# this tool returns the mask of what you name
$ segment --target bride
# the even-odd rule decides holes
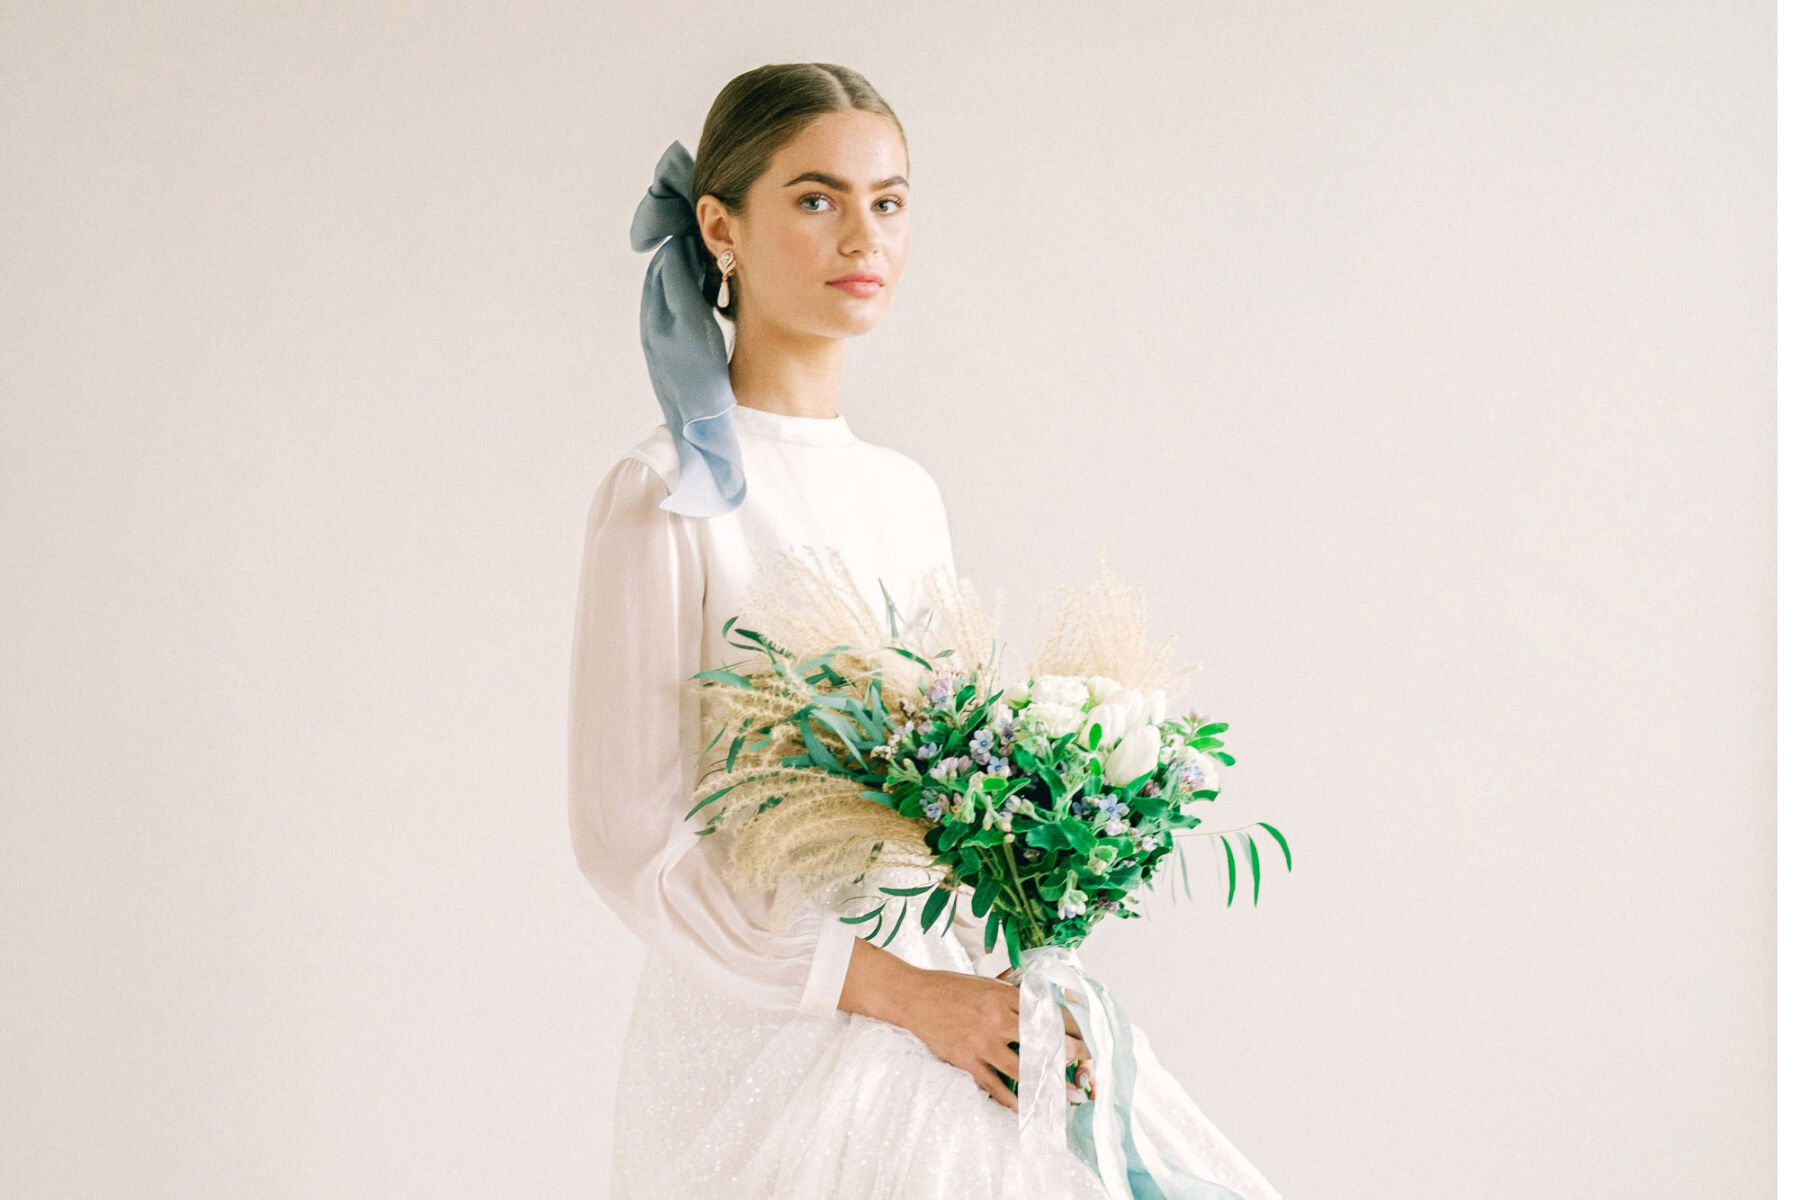
[[[1019,991],[983,952],[982,927],[963,906],[950,936],[909,925],[880,947],[838,916],[865,908],[816,897],[783,922],[783,896],[737,892],[723,884],[715,844],[687,814],[704,750],[696,672],[742,659],[722,633],[765,559],[796,546],[830,547],[843,557],[874,612],[916,612],[922,578],[953,561],[947,516],[935,479],[909,455],[861,439],[836,407],[845,340],[878,324],[901,278],[909,248],[908,151],[899,121],[862,75],[835,64],[764,65],[732,79],[712,104],[693,158],[678,141],[668,148],[632,225],[633,248],[652,250],[640,328],[663,417],[600,480],[588,513],[573,641],[569,709],[569,819],[576,859],[587,881],[648,949],[631,1007],[616,1098],[611,1193],[615,1199],[924,1200],[1121,1200],[1067,1147],[1022,1175],[1016,1098],[1000,1076],[1019,1076]],[[1210,1122],[1157,1060],[1148,1036],[1134,1026],[1136,1116],[1144,1134],[1193,1178],[1184,1198],[1266,1200],[1279,1194]],[[1069,1103],[1094,1103],[1088,1049],[1066,1011],[1067,1056],[1081,1067]],[[715,312],[735,330],[729,354]]]

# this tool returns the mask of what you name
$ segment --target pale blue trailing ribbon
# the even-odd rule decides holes
[[[1093,1170],[1114,1200],[1244,1200],[1241,1194],[1173,1163],[1134,1122],[1136,1070],[1131,1023],[1105,987],[1082,969],[1078,955],[1069,947],[1045,946],[1022,950],[1016,981],[1021,991],[1019,1110],[1021,1165],[1027,1195],[1050,1196],[1050,1165],[1064,1144]],[[1066,1100],[1065,1026],[1060,1012],[1065,1006],[1073,1013],[1091,1057],[1095,1100],[1072,1106]],[[1065,988],[1074,994],[1072,1001],[1062,995]]]
[[[676,488],[660,504],[664,510],[704,518],[728,512],[741,505],[747,491],[736,431],[727,413],[737,402],[730,382],[726,343],[702,291],[705,247],[700,236],[692,190],[693,160],[688,150],[677,140],[662,154],[652,183],[637,207],[631,227],[631,247],[640,253],[661,244],[648,265],[641,302],[640,333],[653,387],[678,450],[679,477]]]

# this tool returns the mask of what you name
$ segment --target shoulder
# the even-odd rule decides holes
[[[665,424],[658,423],[625,449],[605,470],[596,488],[596,497],[626,491],[655,494],[658,500],[674,491],[678,481],[679,461],[672,435]]]
[[[876,469],[884,473],[893,484],[935,497],[941,497],[937,482],[927,468],[910,455],[892,447],[864,441],[859,444]]]
[[[673,492],[678,480],[679,457],[673,435],[666,423],[657,423],[633,445],[627,449],[612,470],[616,472],[632,462],[647,467],[661,482],[666,492]]]

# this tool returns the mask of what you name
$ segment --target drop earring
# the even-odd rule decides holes
[[[728,281],[730,272],[735,263],[735,253],[728,248],[719,257],[718,263],[721,275],[721,280],[718,292],[717,307],[723,309],[729,306],[730,300],[729,285]]]

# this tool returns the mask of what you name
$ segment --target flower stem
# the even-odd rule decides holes
[[[1002,851],[1005,856],[1007,866],[1013,880],[1015,893],[1018,899],[1021,913],[1030,923],[1034,946],[1041,946],[1047,944],[1045,933],[1039,925],[1029,903],[1013,856],[1011,843],[1002,843]]]

